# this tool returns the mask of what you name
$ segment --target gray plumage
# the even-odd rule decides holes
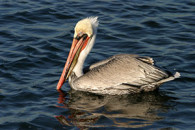
[[[76,90],[85,91],[96,93],[105,94],[113,94],[111,95],[119,94],[138,93],[142,91],[152,91],[159,87],[158,86],[164,82],[172,80],[178,77],[179,77],[179,73],[176,73],[175,76],[170,76],[164,71],[154,66],[154,62],[152,58],[148,57],[139,57],[138,55],[124,54],[119,54],[121,55],[116,55],[97,63],[90,66],[90,71],[80,77],[76,77],[72,72],[71,79],[71,87]]]

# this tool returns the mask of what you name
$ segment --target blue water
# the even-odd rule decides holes
[[[67,0],[1,0],[0,3],[0,129],[89,129],[126,129],[130,128],[149,129],[195,129],[195,34],[195,2],[192,0],[125,0],[118,1],[112,0],[91,1]],[[100,23],[96,43],[85,63],[85,68],[93,63],[118,53],[130,53],[153,57],[157,65],[172,72],[178,71],[182,74],[181,78],[161,85],[160,89],[156,92],[141,94],[118,96],[103,96],[86,93],[72,91],[68,83],[63,86],[63,92],[57,92],[56,87],[66,60],[73,36],[73,29],[77,21],[89,16],[98,16]]]

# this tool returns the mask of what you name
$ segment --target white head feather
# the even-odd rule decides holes
[[[90,17],[83,19],[78,22],[75,27],[74,39],[79,33],[82,33],[86,34],[91,38],[88,43],[84,50],[82,50],[78,59],[77,63],[74,68],[73,71],[76,75],[76,76],[81,77],[79,76],[83,75],[83,65],[85,60],[87,56],[91,50],[95,42],[97,32],[98,24],[99,24],[98,17]],[[69,76],[69,81],[71,80]]]
[[[99,25],[98,17],[90,17],[83,19],[78,22],[75,27],[75,31],[74,36],[75,38],[80,32],[85,33],[90,37],[97,31],[98,23]]]

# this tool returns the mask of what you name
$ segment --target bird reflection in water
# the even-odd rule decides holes
[[[174,98],[163,95],[158,92],[147,93],[128,95],[120,95],[115,96],[107,95],[97,95],[90,93],[71,90],[68,94],[60,90],[59,93],[58,103],[60,103],[60,107],[68,110],[69,115],[64,115],[56,116],[57,120],[62,124],[68,126],[75,126],[79,128],[85,128],[106,127],[110,127],[133,128],[138,128],[147,126],[151,125],[156,121],[163,119],[163,117],[159,116],[158,113],[163,112],[167,112],[171,107],[167,102]]]

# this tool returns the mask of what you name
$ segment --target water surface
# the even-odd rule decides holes
[[[164,128],[171,129],[195,129],[195,90],[194,86],[195,76],[194,72],[195,68],[195,22],[195,3],[191,0],[168,0],[164,1],[158,0],[124,0],[120,1],[110,0],[93,1],[65,0],[41,0],[37,1],[31,0],[17,0],[13,1],[9,0],[2,0],[0,3],[0,101],[0,129],[82,129],[93,128],[100,129],[104,128],[111,129],[127,129],[125,128],[156,129]],[[93,63],[118,53],[130,53],[153,57],[157,65],[172,72],[179,71],[182,78],[163,84],[157,92],[141,94],[117,96],[103,96],[87,93],[72,91],[67,82],[63,87],[63,91],[57,92],[56,87],[66,60],[73,36],[73,29],[75,25],[79,20],[90,16],[98,16],[100,23],[96,43],[92,51],[85,62],[85,68]]]

